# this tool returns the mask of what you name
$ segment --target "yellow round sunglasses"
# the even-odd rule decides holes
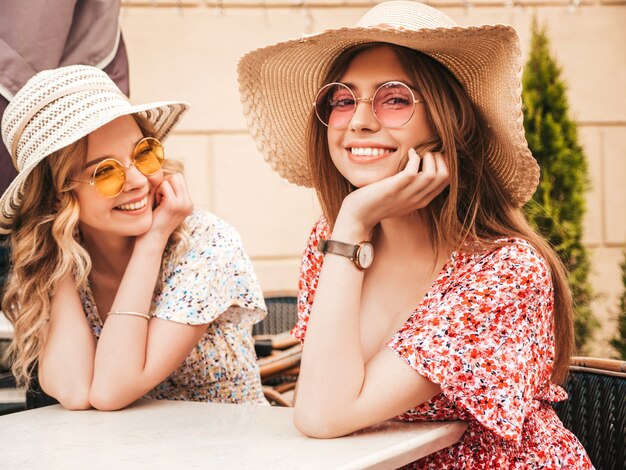
[[[126,170],[134,165],[144,176],[151,176],[155,174],[162,168],[165,157],[163,145],[156,138],[150,137],[146,137],[139,141],[133,150],[131,163],[127,165],[123,164],[115,158],[107,158],[98,163],[94,170],[92,178],[88,180],[72,180],[76,182],[87,183],[94,187],[101,195],[107,198],[112,198],[120,194],[123,190],[126,183]]]

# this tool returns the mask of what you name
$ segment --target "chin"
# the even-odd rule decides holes
[[[151,214],[146,214],[141,217],[131,221],[127,220],[119,221],[119,220],[115,223],[118,234],[124,236],[130,237],[134,237],[142,235],[149,231],[152,225],[152,218]]]
[[[359,188],[364,187],[382,180],[395,174],[395,172],[388,171],[390,172],[366,172],[362,174],[353,174],[345,177],[354,187]]]
[[[136,225],[132,230],[133,233],[129,236],[138,236],[143,235],[149,231],[152,225],[152,220],[151,218],[146,221],[141,221],[141,223],[136,224]]]

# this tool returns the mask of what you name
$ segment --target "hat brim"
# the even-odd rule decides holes
[[[440,62],[452,72],[484,115],[491,129],[487,161],[502,178],[512,202],[519,206],[528,200],[536,188],[539,176],[538,166],[531,154],[524,136],[521,102],[521,70],[519,41],[514,28],[502,25],[487,25],[478,27],[453,27],[432,29],[406,30],[382,27],[356,27],[333,29],[320,33],[258,49],[243,56],[238,65],[241,100],[249,128],[258,148],[273,169],[290,182],[307,187],[313,186],[306,160],[307,125],[315,97],[330,66],[340,53],[350,47],[366,43],[388,43],[420,51]]]
[[[188,103],[175,101],[164,101],[138,105],[123,104],[117,108],[100,114],[94,113],[91,119],[84,121],[79,129],[74,129],[64,137],[56,140],[51,146],[42,147],[38,155],[32,157],[27,165],[21,169],[16,177],[7,188],[0,199],[0,234],[6,235],[11,232],[15,214],[21,205],[25,185],[31,172],[41,161],[54,152],[63,148],[79,140],[99,128],[120,117],[127,115],[136,115],[142,122],[154,135],[158,140],[164,140],[179,120],[182,115],[189,107]]]

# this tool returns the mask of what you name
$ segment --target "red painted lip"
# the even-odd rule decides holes
[[[346,143],[343,147],[347,149],[352,148],[376,148],[388,150],[397,150],[397,148],[393,146],[385,145],[377,142],[365,141],[354,142]]]

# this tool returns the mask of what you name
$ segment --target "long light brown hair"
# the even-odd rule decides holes
[[[393,50],[425,104],[427,118],[435,136],[432,141],[426,142],[416,149],[419,155],[429,151],[436,151],[445,154],[450,174],[450,185],[422,211],[428,223],[430,237],[436,252],[443,247],[460,248],[467,241],[478,250],[497,246],[494,240],[515,237],[525,239],[535,247],[546,261],[550,270],[554,289],[554,317],[555,351],[552,380],[560,384],[566,377],[573,348],[573,308],[570,291],[562,263],[546,241],[531,228],[520,209],[511,204],[500,182],[486,162],[489,129],[482,115],[453,74],[440,63],[426,55],[412,49],[383,43],[370,43],[352,47],[340,54],[329,69],[323,83],[338,82],[352,61],[360,52],[373,47],[388,47]],[[327,130],[312,111],[309,118],[307,155],[310,173],[326,219],[332,227],[344,198],[354,189],[332,163],[327,140]]]
[[[72,180],[77,179],[80,166],[85,162],[87,151],[87,136],[50,155],[34,168],[26,180],[23,201],[13,223],[13,230],[9,238],[12,264],[2,302],[2,309],[14,327],[13,339],[7,352],[13,373],[19,383],[28,386],[43,346],[43,330],[49,318],[51,298],[59,282],[70,274],[75,281],[77,288],[84,288],[91,269],[91,260],[89,254],[81,244],[78,227],[79,221],[79,203],[72,190],[78,184]],[[168,248],[172,254],[168,261],[177,258],[187,247],[187,229],[183,223],[171,235]],[[165,159],[164,172],[182,172],[182,163]],[[148,137],[151,133],[138,122],[143,134]],[[165,265],[164,257],[161,269]]]

